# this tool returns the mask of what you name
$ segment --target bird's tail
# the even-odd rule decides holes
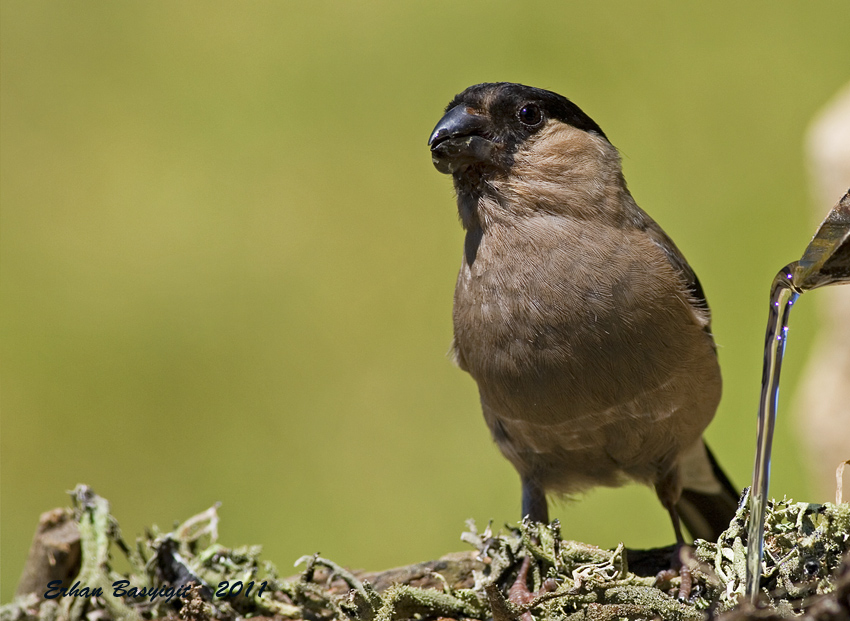
[[[740,497],[740,491],[735,488],[720,467],[705,442],[701,440],[680,457],[680,474],[683,490],[676,507],[681,520],[690,533],[692,537],[716,542],[722,532],[728,528],[736,512]]]

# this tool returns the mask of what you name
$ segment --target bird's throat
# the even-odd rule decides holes
[[[479,246],[483,237],[483,230],[479,223],[470,228],[468,227],[464,242],[464,253],[467,265],[472,266],[476,259]]]
[[[476,189],[468,189],[464,191],[458,191],[457,200],[459,216],[464,229],[469,231],[475,228],[481,228],[481,224],[479,204],[482,194],[480,190]]]

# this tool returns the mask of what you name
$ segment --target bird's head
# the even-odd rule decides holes
[[[453,176],[464,227],[474,220],[480,199],[490,194],[502,205],[510,205],[515,213],[534,211],[581,211],[597,203],[606,187],[624,188],[618,154],[598,125],[569,99],[550,91],[513,83],[484,83],[469,87],[453,98],[428,140],[434,164],[438,171]]]
[[[428,142],[437,171],[447,174],[463,172],[470,166],[506,170],[513,164],[513,157],[524,144],[554,124],[565,124],[582,131],[606,137],[599,126],[577,106],[565,97],[550,91],[512,83],[484,83],[469,87],[454,98],[447,107],[444,115],[432,132]]]

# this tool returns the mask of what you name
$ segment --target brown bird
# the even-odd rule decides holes
[[[699,280],[672,240],[633,200],[622,173],[619,154],[596,123],[571,101],[553,92],[511,83],[486,83],[469,87],[451,101],[429,140],[434,165],[440,172],[452,175],[460,218],[466,234],[454,299],[454,359],[477,382],[484,417],[499,448],[521,475],[523,516],[548,522],[547,492],[574,494],[595,486],[618,486],[630,480],[653,486],[672,520],[678,543],[683,543],[680,518],[693,536],[713,540],[730,524],[739,497],[700,437],[716,412],[721,393],[721,379],[710,323],[710,313]]]

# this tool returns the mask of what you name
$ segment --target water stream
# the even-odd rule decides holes
[[[750,602],[755,602],[759,591],[764,538],[765,504],[768,496],[772,443],[776,417],[780,373],[788,332],[788,321],[791,308],[800,295],[806,291],[827,285],[850,283],[850,190],[827,215],[799,262],[791,263],[778,272],[771,287],[769,313],[765,343],[761,398],[759,407],[757,443],[753,482],[750,488],[747,561],[745,592]]]
[[[776,418],[780,375],[787,337],[790,311],[801,292],[792,286],[795,262],[780,270],[775,278],[771,290],[769,314],[766,331],[761,395],[758,418],[757,452],[752,485],[750,489],[750,520],[748,526],[748,537],[746,593],[753,599],[758,592],[761,569],[765,507],[769,484],[771,451]]]

